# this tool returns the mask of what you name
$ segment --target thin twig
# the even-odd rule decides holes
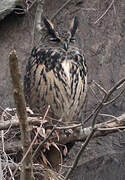
[[[27,6],[27,11],[29,11],[35,4],[38,0],[34,0],[31,4],[32,5]]]
[[[104,104],[104,105],[108,105],[114,102],[114,100],[115,102],[117,98],[118,99],[125,91],[125,89],[123,89],[116,97],[109,101],[105,103]]]
[[[102,131],[109,131],[116,130],[125,129],[125,126],[117,126],[119,127],[114,127],[106,128],[108,127],[102,128],[97,128],[97,130]]]
[[[63,8],[71,2],[71,0],[67,0],[56,12],[57,13],[53,14],[53,17],[52,15],[51,20],[53,20],[60,12],[60,10],[61,12]]]
[[[0,109],[4,111],[4,112],[10,116],[12,116],[8,111],[11,109],[9,108],[4,109],[1,105],[0,108]],[[15,109],[16,111],[16,108]],[[11,110],[12,112],[12,109]]]
[[[6,132],[4,132],[2,129],[1,133],[2,145],[2,152],[6,158],[7,166],[9,170],[12,180],[14,180],[14,177],[13,177],[11,168],[9,167],[8,158],[8,157],[5,151],[5,139],[4,141],[5,137],[5,135],[8,131],[9,133],[9,131],[11,127],[11,124],[10,126]],[[1,117],[1,121],[4,123],[5,122],[4,119],[6,113],[6,109],[5,109],[2,114]],[[1,179],[3,179],[2,177]],[[2,171],[1,172],[2,174]]]
[[[82,126],[81,122],[80,124],[70,125],[72,126],[66,126],[56,127],[57,130],[63,130],[74,129]]]
[[[88,123],[88,120],[92,118],[95,113],[98,109],[100,104],[99,104],[88,117],[83,121],[83,126],[87,121]]]
[[[80,7],[80,9],[87,11],[97,11],[97,9],[93,8],[86,8]]]
[[[95,98],[98,104],[100,101],[100,100],[98,96],[97,96],[95,91],[91,85],[90,87],[90,91],[91,89],[92,94]]]
[[[100,85],[95,81],[93,81],[96,86],[105,94],[109,93]]]
[[[32,156],[33,159],[39,149],[50,137],[55,130],[56,128],[56,124],[46,138],[42,141],[34,152]]]
[[[122,79],[115,84],[108,92],[108,94],[106,94],[102,100],[102,101],[97,107],[97,109],[95,113],[93,118],[92,127],[94,127],[96,119],[97,116],[100,111],[105,104],[108,100],[111,95],[112,95],[115,90],[117,90],[118,87],[122,85],[125,81],[125,78]]]
[[[96,112],[98,114],[97,110],[98,111],[101,111],[99,109],[103,107],[100,107],[106,105],[105,102],[106,104],[109,98],[113,93],[115,90],[119,89],[119,87],[121,87],[124,82],[125,84],[125,78],[124,78],[120,80],[108,91],[107,95],[106,93],[103,99],[97,106],[89,116],[84,120],[83,124],[85,124],[94,114],[96,117]]]
[[[108,114],[98,114],[101,116],[112,117],[112,118],[117,120],[119,119],[115,116]]]
[[[109,96],[116,90],[120,88],[118,87],[122,87],[122,86],[125,82],[125,77],[121,79],[109,90],[108,95]]]
[[[31,149],[33,145],[37,138],[37,137],[41,130],[43,124],[41,122],[41,124],[32,142],[30,145],[30,146],[27,152],[21,161],[21,165],[27,155],[29,150]],[[47,115],[50,108],[50,107],[49,105],[46,111],[42,121],[44,121]]]
[[[114,4],[114,0],[112,0],[112,1],[109,6],[106,10],[94,23],[95,24],[97,24],[106,14],[112,6]]]
[[[77,165],[80,158],[85,149],[93,135],[95,131],[95,129],[93,128],[90,134],[86,139],[84,143],[76,156],[76,157],[71,168],[70,168],[65,177],[64,180],[68,180],[69,176],[70,176]]]

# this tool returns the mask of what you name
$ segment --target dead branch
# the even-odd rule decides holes
[[[78,125],[75,125],[67,127],[53,127],[52,131],[53,133],[53,129],[56,130],[56,129],[61,131],[61,130],[74,129],[72,134],[68,136],[68,137],[63,134],[59,136],[59,140],[58,141],[57,137],[49,136],[50,137],[52,141],[57,142],[61,144],[65,144],[69,143],[73,141],[85,141],[86,137],[89,135],[90,135],[92,128],[91,126],[84,128],[83,129],[81,133],[79,126],[80,128],[81,124]],[[97,124],[95,125],[96,131],[93,137],[98,137],[103,136],[108,134],[113,133],[120,130],[120,129],[123,130],[125,129],[125,114],[122,114],[122,115],[118,117],[114,117],[110,120],[106,122]],[[14,148],[15,145],[13,144],[9,144],[11,145],[6,145],[5,148],[6,153],[11,152],[12,152],[12,150],[17,151],[21,150],[21,146],[19,145]],[[28,120],[33,126],[33,124],[39,126],[40,126],[41,123],[38,117],[38,120],[37,117],[32,120],[31,116]],[[11,124],[11,128],[15,127],[15,124],[17,125],[16,127],[19,127],[19,122],[18,120],[14,120],[14,123],[12,120]],[[6,124],[7,121],[7,125],[11,122],[9,121],[10,120],[6,121],[2,124],[1,122],[0,125],[2,127],[4,127],[4,123]],[[46,142],[48,139],[47,137]],[[5,131],[5,128],[4,129]]]
[[[59,123],[57,123],[53,128],[46,138],[41,142],[33,154],[32,158],[34,158],[34,157],[40,148],[40,146],[41,148],[43,144],[49,140],[50,136],[52,136],[52,134],[56,129],[56,128]]]
[[[95,81],[93,81],[96,86],[105,94],[107,94],[107,91]]]
[[[13,87],[13,91],[15,103],[20,124],[21,138],[23,149],[23,155],[24,157],[29,147],[30,143],[31,143],[30,136],[28,129],[27,115],[26,110],[26,105],[23,90],[21,82],[21,77],[19,71],[18,64],[18,60],[16,54],[17,53],[13,50],[10,54],[9,57],[9,61],[10,71],[12,79]],[[32,155],[31,148],[29,152],[23,161],[23,165],[21,173],[21,179],[24,180],[29,179],[33,179],[32,162],[31,153]]]
[[[42,127],[42,122],[40,126],[40,127],[35,136],[29,148],[33,146],[34,143],[37,138],[38,134],[39,134]],[[44,121],[48,113],[50,106],[48,106],[47,110],[43,118],[43,122]],[[32,155],[32,157],[33,157],[33,156]]]
[[[53,13],[53,17],[52,15],[51,20],[52,20],[58,15],[60,11],[62,11],[63,8],[67,6],[65,5],[68,5],[71,1],[72,0],[67,0],[57,11],[54,15]]]
[[[95,24],[97,24],[106,14],[112,6],[114,4],[114,0],[112,0],[112,1],[109,6],[106,10],[94,23]]]
[[[3,122],[5,123],[0,122],[0,130],[6,130],[10,127],[15,128],[15,127],[19,127],[19,121],[17,117],[15,116],[11,116],[13,117],[9,120]],[[38,126],[40,126],[41,122],[41,118],[37,117],[28,117],[28,118],[27,122],[31,125]]]

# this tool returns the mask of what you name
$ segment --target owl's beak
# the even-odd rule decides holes
[[[68,43],[66,42],[64,42],[64,50],[67,51],[68,49]]]

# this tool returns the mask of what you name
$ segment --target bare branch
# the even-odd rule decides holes
[[[108,100],[111,95],[112,95],[115,90],[117,90],[118,87],[122,85],[125,81],[125,78],[121,79],[118,83],[117,81],[116,85],[115,85],[108,91],[108,95],[107,93],[102,100],[102,101],[97,107],[97,109],[95,113],[93,118],[92,127],[94,127],[96,119],[97,116],[100,111]]]
[[[104,105],[108,105],[114,102],[114,100],[115,102],[117,98],[118,99],[125,91],[125,89],[123,89],[116,97],[109,101],[105,103],[104,104]]]
[[[100,85],[95,81],[93,81],[98,88],[105,94],[109,93]]]
[[[27,11],[31,10],[31,9],[37,1],[38,0],[34,0],[31,4],[32,5],[28,5],[27,3]]]
[[[94,133],[94,137],[101,137],[102,135],[106,135],[110,133],[113,133],[119,130],[120,128],[121,130],[125,129],[125,114],[122,115],[118,117],[110,116],[113,118],[108,121],[103,123],[96,124],[95,126],[96,132]],[[65,134],[60,135],[59,138],[59,139],[51,134],[50,138],[49,136],[49,141],[51,138],[52,142],[63,144],[66,144],[71,142],[74,141],[85,141],[86,137],[89,136],[92,130],[92,128],[91,126],[84,128],[83,128],[82,132],[81,132],[79,127],[77,127],[73,126],[74,129],[72,134],[67,136],[65,136]],[[5,146],[5,152],[8,153],[12,152],[12,150],[14,151],[18,150],[17,151],[21,150],[21,146],[18,144],[17,146],[11,143]],[[33,122],[31,118],[30,117],[29,122],[31,121],[31,125],[33,123],[36,125],[35,121],[37,121],[37,118],[35,118],[34,117]],[[59,129],[60,127],[56,126],[57,130],[60,131],[64,129]],[[41,123],[38,117],[38,125],[37,123],[38,127]],[[37,144],[33,147],[37,147],[39,145]],[[13,126],[13,120],[12,122],[12,126],[11,129]],[[17,122],[19,126],[18,119],[17,121]],[[48,135],[47,138],[46,141],[48,140]],[[41,136],[41,140],[43,140],[42,138]],[[69,126],[70,128],[72,127],[70,126]],[[110,128],[110,132],[109,130]],[[14,122],[15,124],[15,121]],[[44,142],[45,144],[45,141]]]
[[[107,95],[106,93],[102,100],[93,111],[84,121],[83,124],[85,124],[90,118],[94,116],[94,119],[96,119],[96,117],[102,108],[104,106],[105,106],[108,101],[109,97],[118,89],[120,88],[118,87],[122,87],[122,86],[125,82],[125,78],[124,78],[120,80],[108,91]],[[116,97],[116,100],[118,97],[120,96]],[[114,98],[113,101],[115,100]],[[94,120],[93,123],[94,125]]]
[[[53,136],[53,141],[58,142],[64,144],[68,143],[69,142],[74,141],[85,140],[85,139],[90,133],[92,128],[91,126],[86,128],[83,128],[82,132],[80,132],[80,128],[82,124],[77,124],[79,125],[75,125],[64,127],[57,127],[53,129],[56,129],[60,131],[62,130],[73,129],[73,134],[72,134],[67,137],[64,136],[66,135],[63,135],[59,137],[59,142],[56,137],[54,138]],[[125,124],[125,114],[122,115],[118,117],[115,117],[111,115],[105,115],[113,118],[111,120],[104,123],[96,124],[96,128],[97,130],[100,126],[100,128],[109,127],[115,127],[119,126],[120,123],[120,126],[124,126]],[[38,119],[37,117],[33,117],[33,120],[30,116],[28,119],[29,124],[33,125],[40,126],[41,122],[41,120],[38,116]],[[0,130],[4,129],[4,130],[8,128],[10,124],[10,123],[9,119],[8,121],[4,121],[4,123],[0,123]],[[15,127],[19,127],[19,123],[18,119],[15,119],[15,116],[14,116],[11,121],[11,128]],[[102,136],[101,135],[101,133],[100,135],[98,131],[98,135]],[[104,115],[103,113],[102,115]],[[4,125],[5,123],[5,127]]]
[[[51,18],[52,21],[59,13],[65,6],[66,8],[66,4],[67,6],[71,1],[72,0],[67,0],[57,11]]]
[[[109,6],[106,10],[94,23],[95,24],[97,24],[106,14],[112,6],[114,4],[114,0],[112,0],[112,1]]]
[[[42,122],[41,124],[38,131],[37,132],[29,148],[31,148],[37,138],[37,137],[40,132],[42,127]],[[48,106],[48,107],[45,114],[43,118],[43,122],[44,121],[47,115],[50,108],[50,106]]]
[[[96,100],[99,104],[100,100],[96,94],[96,93],[92,86],[90,86],[90,89],[92,93],[93,97],[95,97]]]
[[[28,123],[27,118],[26,107],[24,95],[22,86],[21,77],[19,71],[18,64],[18,60],[16,54],[17,53],[13,50],[10,54],[9,57],[9,61],[10,71],[12,79],[13,87],[14,98],[17,111],[18,118],[19,118],[21,134],[21,138],[23,149],[23,155],[25,155],[28,149],[31,142],[30,137],[30,135],[28,131]],[[32,162],[31,149],[23,162],[23,164],[21,176],[23,180],[29,179],[33,179]]]
[[[46,138],[42,141],[34,152],[32,158],[34,158],[34,157],[38,151],[41,146],[46,142],[47,142],[50,137],[52,134],[56,129],[59,123],[59,121],[53,128]],[[60,121],[61,121],[61,120],[60,119]]]
[[[109,89],[108,96],[111,96],[115,90],[120,89],[118,88],[122,87],[125,82],[125,76],[122,80],[121,78],[110,90]]]
[[[112,117],[114,119],[118,120],[117,117],[114,116],[109,114],[98,114],[101,116]]]

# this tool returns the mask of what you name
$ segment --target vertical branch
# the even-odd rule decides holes
[[[28,123],[27,118],[26,107],[24,95],[23,90],[20,73],[19,74],[18,61],[15,51],[12,51],[9,56],[9,61],[10,71],[12,79],[13,87],[13,93],[16,107],[17,113],[18,118],[19,118],[21,134],[21,138],[23,149],[23,156],[25,155],[29,147],[31,142],[30,137],[30,135],[28,131]],[[32,164],[32,154],[31,150],[30,150],[23,162],[23,164],[21,174],[21,180],[33,179]]]
[[[39,41],[40,37],[40,33],[42,29],[41,22],[41,21],[43,14],[43,8],[45,0],[37,0],[37,7],[35,17],[34,26],[34,30],[33,34],[34,32],[33,37],[33,45],[36,45]]]

